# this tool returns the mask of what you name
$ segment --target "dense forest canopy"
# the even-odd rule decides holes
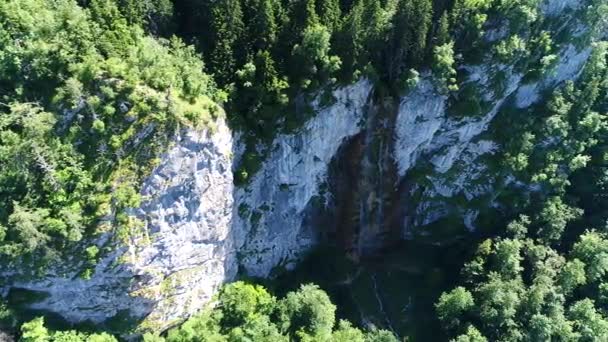
[[[486,107],[463,66],[485,63],[510,66],[530,82],[551,73],[560,51],[570,43],[593,50],[579,79],[566,81],[531,108],[504,108],[491,129],[502,149],[493,157],[497,173],[535,191],[503,191],[496,200],[509,205],[494,227],[483,227],[456,284],[436,299],[436,316],[452,341],[608,341],[608,175],[607,171],[608,43],[601,41],[607,25],[608,5],[604,0],[587,0],[571,15],[587,27],[574,38],[554,19],[542,16],[540,0],[142,0],[3,0],[0,5],[0,262],[14,269],[24,268],[33,276],[70,254],[82,255],[76,267],[84,280],[90,277],[99,258],[114,247],[143,235],[140,221],[128,209],[140,206],[139,187],[171,140],[184,127],[213,129],[216,120],[226,118],[232,128],[242,133],[247,148],[235,174],[235,183],[242,186],[258,171],[277,134],[294,131],[313,114],[307,102],[318,93],[331,104],[331,90],[366,77],[374,82],[378,97],[399,97],[414,88],[421,77],[430,77],[441,95],[449,98],[451,116],[474,115]],[[222,288],[215,304],[165,334],[145,334],[144,341],[398,341],[393,331],[361,328],[336,317],[336,308],[321,288],[307,284],[279,299],[260,286],[237,282]],[[8,305],[0,300],[0,327],[17,330],[22,341],[117,341],[110,333],[48,330],[42,317],[19,323]],[[504,74],[495,72],[495,93],[504,92]],[[485,33],[502,28],[502,39],[488,40]],[[113,237],[101,248],[91,242],[103,236]]]

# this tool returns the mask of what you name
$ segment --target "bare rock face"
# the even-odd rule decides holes
[[[0,330],[0,342],[14,342],[15,340],[12,336],[7,333]]]
[[[145,200],[140,208],[135,213],[144,223],[145,238],[133,244],[125,256],[136,274],[143,278],[130,295],[140,295],[155,302],[154,310],[146,317],[146,322],[163,325],[182,318],[198,310],[202,303],[209,302],[219,286],[235,277],[237,270],[235,255],[235,233],[232,228],[233,218],[232,139],[232,134],[224,122],[220,121],[214,131],[187,131],[176,141],[176,145],[162,158],[162,162],[145,182],[141,192]]]
[[[140,208],[132,211],[141,221],[140,234],[135,234],[123,247],[119,247],[98,263],[91,278],[83,279],[75,273],[59,272],[60,265],[51,268],[50,273],[40,279],[12,283],[11,291],[33,291],[42,295],[42,299],[30,305],[31,309],[51,311],[72,322],[91,321],[99,324],[113,317],[122,320],[131,318],[142,328],[160,330],[194,313],[208,302],[221,284],[234,278],[237,270],[232,223],[233,202],[232,157],[232,134],[224,122],[218,121],[214,130],[186,131],[176,138],[175,143],[162,158],[161,163],[145,181],[141,193],[144,200]],[[103,245],[105,239],[101,239],[98,244]]]
[[[564,81],[576,79],[590,54],[590,49],[576,50],[572,45],[568,45],[559,53],[560,59],[554,70],[538,81],[522,85],[522,75],[515,73],[509,67],[484,65],[467,68],[469,72],[469,82],[476,82],[485,92],[480,95],[493,104],[490,110],[480,115],[460,117],[450,116],[447,112],[446,98],[435,90],[430,80],[425,79],[407,96],[402,98],[395,131],[395,144],[394,157],[397,163],[400,176],[404,177],[410,169],[418,164],[420,159],[430,164],[431,171],[426,173],[426,181],[423,186],[421,199],[412,205],[413,215],[405,219],[413,221],[403,227],[415,227],[428,225],[449,214],[454,208],[449,208],[445,200],[461,194],[469,201],[492,192],[497,181],[486,173],[486,166],[479,160],[482,155],[495,152],[498,147],[495,143],[480,137],[488,128],[493,119],[506,104],[524,108],[537,102],[543,90],[552,88]],[[491,68],[498,68],[508,75],[504,91],[501,95],[492,93],[486,76],[493,72]],[[477,213],[466,208],[456,208],[460,213],[466,226],[470,229],[474,229],[474,220]],[[413,190],[420,190],[420,185],[415,185]]]
[[[28,304],[29,309],[54,312],[71,322],[91,321],[100,324],[113,319],[122,320],[131,319],[140,330],[161,330],[182,320],[208,303],[221,285],[234,279],[240,266],[250,275],[268,276],[274,267],[291,265],[318,243],[317,229],[305,223],[307,208],[321,193],[328,165],[345,138],[360,132],[364,106],[372,87],[369,81],[363,80],[353,85],[334,91],[334,104],[322,107],[319,99],[312,104],[318,113],[298,133],[280,136],[275,140],[273,150],[262,169],[245,188],[236,188],[233,184],[233,155],[239,155],[239,145],[233,146],[233,134],[223,120],[218,121],[213,129],[201,131],[188,130],[179,135],[150,176],[144,181],[141,192],[143,201],[140,207],[131,210],[132,216],[138,219],[136,232],[123,244],[110,244],[112,251],[98,263],[90,279],[82,279],[76,271],[67,271],[60,265],[50,268],[44,277],[10,282],[1,287],[5,295],[13,291],[26,291],[30,294],[37,294],[37,300]],[[112,232],[97,241],[99,247],[108,246]]]
[[[324,194],[321,187],[327,182],[328,167],[342,143],[348,138],[361,132],[366,105],[372,89],[372,84],[367,80],[362,80],[352,85],[333,92],[334,103],[325,107],[320,106],[320,97],[312,103],[317,114],[295,134],[281,135],[275,140],[271,153],[261,169],[247,186],[236,191],[235,198],[238,214],[235,218],[236,230],[246,232],[244,242],[239,251],[240,263],[249,275],[267,277],[276,266],[293,267],[296,261],[319,242],[319,228],[306,223],[308,209],[317,201],[323,201]]]
[[[521,109],[529,107],[541,100],[541,94],[545,91],[553,89],[565,81],[577,79],[591,53],[591,48],[577,49],[573,44],[566,44],[558,54],[558,63],[541,78],[535,82],[527,83],[522,82],[523,75],[513,72],[512,67],[486,64],[475,66],[467,66],[463,68],[469,73],[468,82],[477,84],[483,100],[492,104],[489,110],[476,115],[460,117],[448,114],[445,96],[436,91],[430,79],[423,79],[413,91],[401,100],[395,131],[395,144],[394,155],[400,177],[405,177],[410,169],[422,162],[429,164],[430,170],[425,173],[425,181],[413,185],[411,191],[422,191],[418,202],[410,204],[410,215],[405,219],[403,236],[408,236],[408,228],[428,225],[456,211],[467,228],[475,229],[474,222],[478,214],[477,210],[460,205],[454,206],[448,203],[451,198],[461,195],[468,201],[484,196],[490,196],[484,201],[489,207],[494,205],[491,194],[496,188],[496,183],[508,183],[510,179],[496,179],[495,175],[489,173],[481,158],[485,155],[495,153],[499,147],[492,141],[482,137],[497,114],[506,106],[511,106]],[[507,75],[503,93],[495,93],[490,84],[489,77],[498,70]]]

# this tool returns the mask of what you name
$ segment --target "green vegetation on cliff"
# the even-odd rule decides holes
[[[470,260],[461,270],[460,285],[441,295],[436,304],[437,313],[445,329],[455,337],[455,341],[602,341],[608,339],[608,316],[606,296],[608,287],[608,250],[606,196],[606,160],[608,151],[606,117],[608,106],[608,45],[601,43],[596,46],[578,82],[568,82],[548,97],[548,101],[532,108],[509,114],[510,125],[503,128],[506,139],[504,151],[500,156],[503,170],[509,172],[525,184],[533,184],[537,189],[532,193],[525,191],[509,195],[508,200],[511,206],[505,209],[512,215],[521,214],[508,225],[491,231],[494,236],[483,240]]]
[[[116,231],[115,236],[125,239],[136,233],[136,224],[122,210],[139,204],[138,186],[154,165],[156,158],[174,134],[183,126],[208,127],[223,112],[213,101],[221,97],[210,77],[203,73],[203,64],[191,47],[186,47],[179,39],[159,40],[146,36],[141,28],[129,24],[112,1],[92,0],[87,9],[80,8],[74,1],[13,0],[0,2],[0,204],[0,260],[32,260],[38,266],[51,262],[70,250],[76,242],[109,229]]]
[[[235,175],[236,183],[246,183],[259,168],[276,134],[292,131],[310,117],[309,97],[365,77],[374,81],[381,96],[401,96],[432,71],[434,86],[448,99],[449,113],[459,118],[480,116],[506,89],[507,73],[521,75],[526,86],[551,76],[560,56],[567,49],[590,52],[589,60],[577,80],[568,80],[538,95],[538,103],[519,109],[514,98],[507,98],[487,135],[501,147],[491,158],[493,170],[503,181],[492,195],[491,224],[481,224],[459,278],[434,300],[437,320],[452,341],[608,341],[608,140],[608,44],[595,40],[605,31],[608,6],[605,0],[580,0],[580,6],[566,10],[570,23],[541,15],[541,0],[158,0],[5,0],[0,3],[0,260],[2,271],[27,270],[19,276],[35,276],[51,264],[71,259],[81,278],[89,278],[103,254],[142,235],[141,222],[128,210],[141,204],[139,187],[173,137],[184,127],[212,129],[226,108],[230,124],[241,132],[247,148]],[[353,323],[366,324],[364,314],[358,323],[336,320],[336,308],[324,291],[309,284],[278,299],[262,287],[239,282],[224,286],[214,304],[167,333],[145,335],[146,342],[229,341],[396,341],[393,331],[357,328]],[[18,323],[12,309],[0,300],[0,327],[21,327],[17,333],[23,342],[110,341],[117,339],[106,333],[48,330],[42,318]],[[480,81],[467,79],[469,66],[481,63],[488,65],[491,89],[479,89]],[[376,272],[363,275],[354,285],[377,292]],[[420,270],[391,264],[399,278],[410,281]],[[433,266],[423,284],[440,284],[441,271]],[[394,305],[381,313],[401,314]],[[104,232],[114,239],[101,245]],[[435,296],[435,288],[419,292]]]

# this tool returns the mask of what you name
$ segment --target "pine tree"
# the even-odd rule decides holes
[[[291,24],[291,30],[295,37],[297,42],[299,41],[305,28],[312,26],[319,23],[319,18],[316,11],[316,0],[298,0],[291,3],[289,10],[289,16]]]
[[[339,0],[339,3],[341,10],[342,13],[347,13],[351,11],[354,7],[358,1],[354,0]]]
[[[362,40],[363,36],[362,28],[363,4],[361,0],[359,0],[345,18],[340,29],[336,34],[336,40],[335,49],[342,59],[342,77],[347,80],[351,80],[354,75],[363,52]]]
[[[391,36],[391,43],[389,47],[389,79],[395,79],[401,76],[403,70],[420,65],[425,55],[427,46],[428,33],[431,26],[432,16],[432,4],[431,0],[400,0],[397,11],[393,19],[393,30]]]
[[[328,28],[331,33],[339,26],[341,15],[341,11],[340,7],[339,0],[323,0],[318,3],[318,11],[321,23]]]
[[[282,27],[276,50],[275,58],[284,63],[290,68],[293,47],[301,42],[303,32],[306,28],[318,23],[319,19],[316,12],[315,0],[297,0],[288,2],[286,9],[285,23]]]
[[[390,22],[386,20],[386,13],[382,6],[382,0],[363,0],[362,27],[361,26],[364,43],[365,61],[361,61],[359,62],[366,63],[371,60],[376,66],[376,68],[383,68],[384,61],[382,57],[387,45],[387,38],[389,31]]]
[[[444,11],[437,25],[435,34],[434,45],[438,46],[443,45],[449,43],[451,39],[449,31],[449,19],[448,15],[446,11]]]
[[[419,65],[422,61],[426,52],[428,37],[432,22],[432,13],[433,9],[431,0],[410,0],[411,11],[413,14],[410,20],[410,29],[413,33],[411,35],[413,39],[409,56],[414,65]]]
[[[319,18],[316,11],[316,0],[304,0],[305,6],[304,18],[305,22],[305,27],[310,27],[318,23],[319,23]]]
[[[487,11],[492,4],[491,0],[468,1],[466,0],[456,0],[452,9],[450,12],[450,23],[452,33],[454,34],[459,48],[462,44],[462,48],[469,49],[476,45],[477,41],[483,34],[483,27],[487,19]]]
[[[244,50],[239,44],[244,31],[243,14],[239,0],[220,0],[211,7],[212,20],[211,25],[213,33],[212,43],[213,47],[210,58],[210,66],[219,84],[224,85],[229,84],[233,79],[237,66],[237,60],[242,61],[247,57],[243,56]]]
[[[250,7],[248,9],[252,14],[248,27],[248,32],[250,35],[250,40],[253,46],[253,50],[257,51],[270,49],[277,39],[277,27],[275,11],[275,6],[280,5],[280,3],[270,0],[253,0]]]

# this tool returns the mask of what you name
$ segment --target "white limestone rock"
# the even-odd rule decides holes
[[[13,283],[12,287],[44,292],[48,297],[30,306],[35,309],[52,311],[73,322],[89,320],[98,324],[124,311],[136,319],[145,318],[142,327],[161,329],[195,312],[205,303],[209,301],[220,285],[234,277],[237,270],[232,232],[233,190],[232,171],[232,139],[231,132],[223,121],[219,121],[215,131],[187,131],[178,137],[175,143],[163,157],[161,163],[144,182],[141,193],[144,199],[140,208],[133,210],[134,214],[143,220],[140,234],[133,237],[127,247],[119,248],[99,262],[91,279],[85,280],[74,273],[60,274],[56,265],[44,279]]]
[[[421,153],[428,151],[432,147],[433,139],[445,121],[445,115],[446,97],[437,93],[429,79],[423,79],[418,84],[411,94],[401,99],[398,116],[396,120],[395,129],[395,158],[397,162],[399,175],[403,176],[416,162]]]
[[[516,96],[516,104],[518,108],[525,108],[530,106],[538,101],[542,90],[552,87],[564,81],[577,79],[583,69],[583,67],[590,55],[592,50],[591,48],[586,48],[579,51],[574,45],[568,44],[559,55],[559,61],[555,67],[550,70],[546,76],[541,81],[523,85],[518,90]]]
[[[545,15],[551,17],[556,16],[561,14],[567,10],[575,10],[579,9],[582,3],[580,0],[541,0],[540,7],[540,11]]]
[[[246,236],[243,245],[239,250],[240,263],[249,275],[265,277],[277,266],[292,267],[302,254],[310,250],[319,241],[315,228],[304,223],[306,211],[314,197],[321,195],[320,190],[322,185],[326,180],[329,164],[341,145],[346,139],[359,133],[362,129],[361,125],[367,101],[372,89],[372,83],[364,79],[352,85],[334,91],[335,103],[325,108],[320,108],[320,96],[312,103],[317,113],[295,134],[281,135],[274,140],[271,154],[263,164],[262,168],[245,188],[236,190],[235,200],[240,210],[239,216],[235,214],[236,230],[245,232]]]

